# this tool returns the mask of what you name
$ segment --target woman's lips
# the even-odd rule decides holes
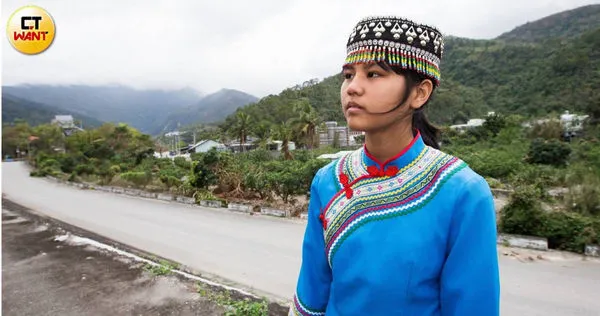
[[[360,105],[354,102],[349,102],[346,107],[346,112],[349,113],[359,113],[364,112],[364,108]]]

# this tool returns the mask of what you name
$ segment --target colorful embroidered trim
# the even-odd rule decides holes
[[[307,308],[305,304],[302,303],[298,297],[297,293],[294,297],[293,303],[289,311],[289,316],[318,316],[325,315],[325,312],[314,310]]]
[[[399,66],[404,69],[414,70],[427,76],[435,80],[435,84],[439,85],[441,74],[438,65],[440,63],[433,60],[437,57],[426,54],[425,52],[421,53],[419,49],[409,50],[408,51],[391,47],[365,46],[367,47],[357,47],[356,49],[349,51],[345,61],[345,65],[360,63],[376,62],[383,61],[387,62],[391,66]]]
[[[325,219],[329,222],[325,231],[326,252],[330,266],[332,266],[334,254],[346,238],[359,227],[368,222],[410,214],[425,206],[437,192],[443,183],[456,172],[467,165],[460,160],[430,147],[425,147],[414,161],[399,171],[397,176],[393,177],[373,178],[369,175],[365,177],[356,172],[352,172],[352,167],[360,166],[359,169],[364,169],[361,163],[357,163],[356,159],[362,160],[361,153],[349,155],[347,159],[340,159],[338,172],[357,176],[353,189],[355,193],[353,199],[348,199],[342,194],[336,194],[325,209]]]

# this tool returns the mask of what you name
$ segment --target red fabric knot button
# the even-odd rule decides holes
[[[347,199],[348,199],[352,198],[353,194],[353,192],[352,188],[348,187],[347,187],[343,190],[345,190],[345,194]]]
[[[370,166],[366,169],[371,177],[382,177],[386,176],[391,177],[395,176],[398,172],[399,171],[398,167],[394,166],[390,166],[385,169],[385,171],[384,171],[380,169],[376,166]]]
[[[398,167],[394,166],[389,166],[386,170],[385,172],[386,176],[391,177],[395,176],[398,172],[399,171]]]
[[[327,227],[327,218],[326,220],[324,212],[320,212],[322,213],[319,216],[319,218],[322,223],[322,224],[324,231]]]
[[[380,170],[380,169],[375,166],[369,166],[367,169],[368,172],[370,176],[374,177],[378,177],[382,175],[383,174]]]
[[[345,174],[341,173],[339,179],[340,177],[340,181],[344,188],[344,190],[343,188],[346,198],[348,199],[352,198],[353,194],[353,190],[350,185],[349,181],[349,177]]]
[[[347,175],[342,173],[341,175],[340,173],[340,182],[345,186],[347,186],[349,183],[349,179]]]

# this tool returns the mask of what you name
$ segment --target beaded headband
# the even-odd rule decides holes
[[[347,54],[345,65],[361,63],[384,61],[393,66],[398,66],[404,69],[413,70],[424,75],[433,80],[435,85],[439,86],[441,76],[439,67],[444,47],[443,37],[440,31],[433,27],[418,23],[402,18],[391,16],[378,16],[361,19],[353,29],[347,43]]]

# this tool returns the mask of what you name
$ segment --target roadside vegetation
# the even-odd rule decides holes
[[[105,124],[96,129],[88,130],[65,136],[57,126],[41,125],[32,127],[22,122],[3,128],[3,151],[8,152],[17,147],[30,149],[28,160],[34,168],[32,176],[53,176],[66,180],[135,188],[155,192],[166,192],[202,200],[222,200],[253,203],[290,210],[293,217],[306,210],[310,184],[317,170],[330,161],[316,158],[322,153],[335,152],[341,148],[317,148],[318,141],[305,141],[304,149],[292,151],[285,147],[277,155],[263,147],[240,153],[210,151],[191,155],[191,160],[180,157],[174,159],[154,157],[156,145],[153,139],[126,125]],[[507,192],[510,197],[508,204],[498,215],[499,232],[546,237],[551,248],[583,253],[585,244],[600,244],[600,128],[594,124],[587,124],[581,134],[569,140],[564,139],[561,125],[553,120],[537,121],[514,115],[508,116],[494,114],[488,117],[483,125],[461,133],[445,127],[442,134],[442,149],[466,161],[475,171],[484,176],[494,190]],[[316,133],[311,129],[299,129],[293,135],[316,138]],[[245,132],[236,134],[255,135],[258,127],[246,124]],[[524,127],[526,122],[542,122]],[[240,120],[247,123],[247,118],[240,116]]]

